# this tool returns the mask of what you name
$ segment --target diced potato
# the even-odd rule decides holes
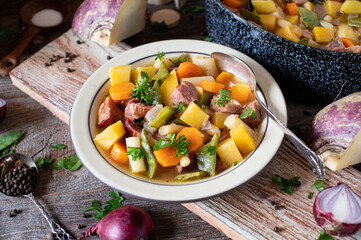
[[[244,160],[235,143],[233,139],[232,138],[228,138],[222,142],[217,146],[217,152],[222,162],[228,166],[229,167],[233,165],[235,163],[239,163],[243,161]]]
[[[302,6],[308,10],[313,11],[314,9],[314,4],[312,2],[308,1]]]
[[[237,101],[242,104],[248,101],[250,96],[250,92],[249,85],[244,83],[245,84],[239,84],[232,86],[230,90],[231,90],[231,98]]]
[[[296,25],[292,25],[291,28],[295,35],[299,38],[300,38],[303,33],[303,29]]]
[[[224,124],[230,130],[235,128],[239,126],[240,125],[244,125],[247,130],[251,135],[254,139],[256,135],[253,129],[251,128],[246,124],[235,114],[231,114],[225,119]]]
[[[197,65],[201,68],[205,76],[212,76],[215,78],[219,75],[219,71],[217,67],[214,59],[212,58],[200,56],[194,56],[196,57],[192,57],[192,62]]]
[[[163,57],[161,62],[158,57],[156,61],[155,61],[153,66],[155,67],[157,71],[158,71],[160,67],[162,62],[164,62],[165,66],[168,68],[170,68],[173,64],[170,60],[164,57]]]
[[[251,0],[251,2],[254,7],[259,14],[264,13],[272,13],[276,11],[276,5],[274,1],[270,0]]]
[[[130,166],[132,173],[141,173],[146,171],[144,158],[139,158],[133,159],[133,158],[130,154],[129,156],[129,160]],[[125,140],[128,152],[130,147],[134,147],[139,148],[141,147],[140,142],[140,138],[138,137],[129,137],[125,139]]]
[[[359,40],[360,33],[354,28],[350,26],[346,23],[340,23],[338,28],[337,35],[339,37],[343,37],[351,39],[355,44],[359,44],[360,41]]]
[[[124,128],[123,124],[119,119],[119,121],[111,125],[106,128],[100,133],[95,136],[94,141],[97,144],[104,150],[106,151],[110,149],[114,143],[118,141],[121,137],[123,137],[126,132]]]
[[[316,27],[314,27],[313,32],[314,38],[316,42],[321,43],[328,43],[334,39],[334,30],[330,28]]]
[[[220,129],[221,129],[225,128],[224,122],[226,118],[230,115],[230,113],[218,112],[214,112],[211,117],[211,123],[218,127]]]
[[[342,5],[340,9],[341,12],[348,14],[361,14],[361,1],[355,0],[346,0]]]
[[[186,81],[191,83],[195,86],[199,86],[200,82],[203,80],[214,82],[215,82],[215,80],[213,76],[202,76],[200,77],[195,77],[183,78],[182,77],[181,82]]]
[[[327,0],[325,3],[325,5],[328,15],[332,17],[332,18],[336,18],[339,14],[340,9],[342,5],[342,2],[335,1],[329,0]]]
[[[164,104],[170,107],[173,106],[173,103],[171,99],[171,95],[176,87],[179,85],[178,82],[177,75],[175,70],[173,70],[166,79],[165,79],[160,88],[162,95]]]
[[[299,16],[289,16],[287,19],[287,21],[291,23],[292,24],[298,24],[299,18]]]
[[[285,27],[291,25],[291,23],[286,20],[282,19],[278,19],[277,22],[277,26],[278,26],[284,29]]]
[[[277,19],[284,19],[285,17],[285,12],[284,14],[283,9],[278,6],[276,7],[276,11],[270,14],[276,16]]]
[[[253,138],[246,128],[242,123],[235,128],[231,129],[230,132],[231,137],[235,143],[242,154],[244,156],[248,154],[254,150],[255,148],[255,142]]]
[[[195,86],[195,88],[197,92],[199,97],[201,97],[204,91],[203,88],[199,87],[200,86]]]
[[[111,85],[115,85],[124,82],[129,82],[130,80],[131,69],[131,65],[119,65],[121,66],[117,66],[110,68],[109,72]]]
[[[299,41],[299,39],[295,33],[294,33],[292,29],[292,25],[287,25],[283,30],[281,37],[282,35],[282,37],[292,41],[297,42]]]
[[[204,112],[198,105],[193,102],[189,104],[189,105],[187,108],[180,117],[180,120],[184,121],[186,123],[190,126],[198,129],[199,130],[202,128],[203,122],[207,121],[209,117],[209,115]]]
[[[134,69],[131,70],[131,78],[133,82],[134,82],[138,81],[141,77],[141,72],[145,72],[147,73],[149,78],[151,79],[155,74],[156,72],[156,68],[154,66],[151,66],[147,67],[138,67]]]
[[[277,17],[275,15],[263,14],[259,14],[259,15],[261,18],[265,26],[267,31],[273,32],[275,30],[275,26]]]
[[[115,161],[122,164],[125,164],[129,162],[129,158],[127,154],[127,149],[124,143],[122,143],[118,141],[112,147],[109,154],[110,154],[111,158]]]

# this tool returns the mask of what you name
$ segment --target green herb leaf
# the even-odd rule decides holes
[[[59,161],[54,164],[53,169],[57,170],[61,170],[63,168],[67,169],[70,171],[75,171],[79,169],[82,165],[82,163],[77,156],[77,155],[73,154],[75,155],[71,155],[67,158],[64,157]]]
[[[186,106],[184,105],[182,101],[181,100],[178,104],[177,109],[178,112],[181,112],[186,110]]]
[[[222,107],[226,106],[225,105],[225,103],[227,103],[231,101],[231,96],[230,93],[232,92],[224,89],[221,89],[219,92],[219,96],[218,100],[217,100],[213,103]]]
[[[185,135],[180,135],[176,140],[175,135],[176,137],[175,133],[169,133],[168,138],[166,138],[166,141],[162,140],[162,139],[156,142],[153,148],[156,151],[160,150],[162,148],[170,146],[171,149],[176,149],[176,157],[178,157],[181,155],[185,156],[188,154],[189,150],[188,151],[188,146],[190,143],[191,142],[187,141]]]
[[[93,215],[93,217],[100,220],[106,216],[109,213],[115,209],[116,209],[122,206],[122,202],[124,199],[118,192],[113,190],[108,193],[108,195],[111,199],[105,202],[105,205],[103,209],[100,208],[100,204],[98,201],[94,200],[91,202],[91,207],[90,207],[87,209],[83,210],[83,212],[91,210],[95,210],[96,211]]]
[[[235,166],[239,163],[237,162],[235,162],[234,161],[233,166]]]
[[[250,107],[248,107],[243,113],[239,115],[240,120],[241,119],[245,119],[250,116],[254,121],[257,117],[257,115],[255,111]]]
[[[144,101],[147,104],[151,104],[153,101],[153,99],[150,92],[151,84],[150,85],[150,80],[147,73],[143,71],[141,73],[141,79],[137,81],[131,93],[131,97],[129,98],[139,98],[140,101]]]
[[[162,59],[165,55],[165,53],[163,52],[158,52],[155,58],[156,61],[158,58],[161,62]]]
[[[66,145],[62,144],[55,144],[51,145],[51,148],[58,149],[65,149],[66,147]]]
[[[190,9],[191,12],[194,13],[202,12],[206,9],[205,8],[204,6],[191,6]]]
[[[316,240],[333,240],[335,239],[331,236],[327,234],[326,235],[326,231],[322,229],[320,232],[320,235],[318,239]]]
[[[64,163],[66,159],[64,156],[61,160],[54,163],[53,168],[55,170],[62,170],[60,169],[64,168]]]
[[[166,32],[168,30],[168,26],[164,23],[166,22],[164,21],[160,22],[154,22],[153,25],[153,29],[154,31],[159,33]]]
[[[127,152],[126,151],[127,155],[131,156],[131,160],[133,161],[137,161],[135,160],[143,158],[145,157],[145,153],[143,149],[139,147],[127,147],[128,151]]]
[[[109,95],[110,97],[110,93],[107,93],[105,96],[106,99]]]
[[[308,46],[306,45],[308,45],[308,41],[307,38],[303,38],[299,40],[298,43],[304,45]]]
[[[24,132],[22,131],[10,131],[5,133],[1,135],[0,136],[0,151],[1,151],[13,145],[19,141],[24,134]]]
[[[276,174],[275,174],[272,180],[277,183],[280,187],[283,187],[280,190],[286,193],[291,195],[293,192],[294,188],[293,184],[299,180],[301,178],[299,177],[293,177],[289,179],[286,179]]]
[[[211,145],[207,147],[206,153],[210,155],[211,156],[215,155],[216,151],[216,146],[213,146]]]
[[[15,145],[16,145],[15,143],[12,147],[8,148],[1,152],[0,150],[0,157],[2,157],[9,154],[14,153],[15,149]]]
[[[38,168],[42,168],[46,170],[50,169],[50,164],[55,160],[51,158],[46,158],[40,157],[35,161],[37,162],[35,162]]]
[[[308,197],[308,199],[312,199],[313,197],[313,192],[309,192]]]
[[[205,36],[203,40],[209,42],[211,42],[212,38],[211,40],[211,37],[207,36]]]
[[[315,187],[318,191],[322,191],[324,188],[324,182],[321,180],[316,180],[313,185],[314,187],[315,185]]]

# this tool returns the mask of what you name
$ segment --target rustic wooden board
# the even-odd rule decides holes
[[[313,200],[307,198],[309,192],[318,192],[312,185],[316,179],[306,161],[297,152],[294,146],[285,140],[273,161],[259,176],[243,186],[225,195],[205,201],[183,204],[187,208],[192,211],[231,238],[236,239],[317,239],[320,229],[313,220],[312,209]],[[77,39],[83,40],[70,30],[46,46],[12,71],[10,77],[16,86],[43,105],[64,122],[69,123],[69,116],[72,104],[80,88],[91,73],[107,60],[107,56],[114,56],[130,48],[126,44],[120,43],[110,48],[105,48],[88,41],[80,45],[76,43]],[[342,181],[352,186],[357,193],[361,194],[361,173],[351,168],[335,173],[328,172],[325,181],[325,186],[332,186]],[[275,173],[287,178],[300,175],[302,184],[291,196],[280,191],[278,187],[271,181]],[[79,55],[70,63],[64,63],[61,58],[51,66],[45,68],[44,63],[54,54],[64,55],[64,52],[70,52]],[[276,211],[270,201],[274,201],[281,205],[281,209]],[[355,235],[346,239],[361,239],[361,232]],[[272,230],[276,226],[282,229],[278,234]],[[65,70],[69,67],[76,70],[70,73]]]

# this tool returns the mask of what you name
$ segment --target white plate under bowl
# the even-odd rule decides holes
[[[183,183],[154,182],[139,178],[119,169],[103,150],[96,146],[93,139],[97,131],[96,125],[98,108],[109,87],[109,69],[113,66],[130,64],[135,67],[154,60],[157,52],[164,52],[166,56],[178,56],[183,52],[192,55],[196,54],[209,56],[214,51],[227,53],[237,57],[245,62],[254,71],[258,85],[258,91],[263,95],[264,101],[283,123],[287,123],[287,115],[286,106],[282,92],[273,78],[261,65],[245,55],[231,48],[209,42],[194,40],[167,40],[148,44],[137,47],[120,54],[104,64],[92,74],[79,91],[72,108],[70,123],[71,134],[76,153],[85,166],[100,180],[120,192],[142,198],[161,201],[184,202],[195,201],[212,197],[225,193],[245,183],[254,177],[267,166],[281,145],[283,138],[283,133],[274,122],[270,121],[268,117],[264,117],[260,129],[259,144],[255,151],[243,162],[213,177],[191,182]]]

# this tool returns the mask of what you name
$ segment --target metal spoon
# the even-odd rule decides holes
[[[250,67],[245,63],[239,59],[233,56],[224,53],[218,52],[212,52],[211,56],[216,62],[217,67],[222,70],[233,74],[239,77],[248,84],[251,88],[259,104],[269,117],[271,117],[283,131],[285,134],[297,148],[302,155],[308,162],[311,166],[315,175],[319,178],[323,178],[325,175],[325,170],[324,163],[321,157],[304,144],[298,137],[283,124],[275,115],[260,99],[257,93],[256,88],[256,79],[254,74]]]
[[[5,156],[0,159],[0,179],[13,168],[23,164],[27,165],[30,168],[35,167],[37,173],[38,171],[37,167],[33,159],[29,157],[22,154],[15,153],[11,154]],[[35,198],[32,192],[21,196],[31,199],[33,203],[37,206],[49,224],[52,230],[53,236],[60,240],[69,240],[73,239],[71,235],[64,230],[60,225],[53,220],[49,213],[47,213],[45,209],[41,206],[40,202]],[[1,192],[2,194],[7,195]]]

